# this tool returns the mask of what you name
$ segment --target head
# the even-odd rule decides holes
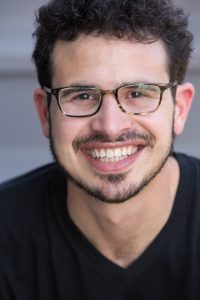
[[[136,0],[78,1],[58,0],[51,1],[40,9],[37,18],[37,27],[35,32],[36,42],[33,58],[35,62],[41,87],[56,88],[79,85],[96,87],[104,91],[103,100],[101,108],[96,114],[83,118],[78,117],[72,118],[61,114],[52,96],[48,99],[46,92],[42,89],[37,90],[35,94],[36,106],[45,135],[49,137],[52,151],[55,159],[69,175],[71,185],[97,198],[110,203],[122,202],[136,195],[156,177],[164,167],[173,148],[173,136],[182,132],[194,91],[190,85],[178,85],[176,96],[170,88],[164,91],[162,105],[154,112],[146,115],[130,115],[119,109],[119,103],[113,99],[116,95],[113,91],[123,85],[140,82],[166,83],[176,81],[181,84],[184,78],[191,51],[192,36],[187,29],[187,19],[182,10],[174,7],[171,1],[149,0],[142,1]],[[141,97],[140,93],[134,91],[134,97]]]
[[[170,81],[176,80],[181,84],[184,79],[192,48],[191,44],[192,40],[192,34],[188,31],[187,26],[188,20],[182,9],[174,6],[173,1],[169,0],[107,0],[103,1],[99,0],[54,0],[45,5],[40,8],[37,16],[36,29],[34,36],[36,40],[35,48],[33,54],[33,59],[36,66],[39,82],[41,86],[47,86],[51,87],[53,70],[51,57],[56,41],[61,40],[68,42],[76,40],[82,34],[100,36],[104,36],[108,38],[126,39],[137,42],[144,43],[151,43],[159,39],[163,40],[167,55]]]

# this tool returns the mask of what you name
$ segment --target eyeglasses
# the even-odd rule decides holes
[[[55,96],[56,100],[61,112],[66,116],[73,117],[87,117],[95,115],[100,109],[103,101],[103,97],[107,94],[112,94],[114,95],[118,105],[121,110],[126,113],[136,115],[142,115],[151,113],[157,110],[161,103],[163,94],[166,89],[171,88],[177,85],[177,82],[173,82],[171,83],[161,84],[143,83],[139,83],[121,86],[119,88],[112,90],[102,90],[94,87],[82,86],[77,86],[57,88],[49,89],[51,88],[43,87],[43,89],[49,94]]]

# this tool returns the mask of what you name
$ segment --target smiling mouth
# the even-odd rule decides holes
[[[110,163],[117,162],[125,159],[139,151],[142,147],[140,146],[126,146],[128,147],[109,148],[99,148],[87,149],[86,151],[88,155],[96,160],[103,162]]]

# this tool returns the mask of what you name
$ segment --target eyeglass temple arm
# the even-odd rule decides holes
[[[50,94],[52,94],[52,92],[50,88],[44,86],[43,89],[45,91]]]

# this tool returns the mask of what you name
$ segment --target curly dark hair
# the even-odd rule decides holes
[[[168,66],[169,76],[171,81],[176,80],[180,83],[183,82],[192,49],[192,43],[193,35],[187,30],[188,20],[188,16],[185,15],[183,9],[176,7],[171,0],[52,0],[40,8],[36,17],[36,29],[33,35],[36,40],[35,47],[32,58],[35,63],[39,82],[41,86],[47,86],[51,87],[51,78],[52,74],[51,65],[51,55],[55,44],[58,39],[66,41],[72,41],[78,38],[79,34],[93,34],[103,36],[107,38],[128,39],[132,41],[144,43],[151,43],[161,38],[164,43],[168,57]]]

